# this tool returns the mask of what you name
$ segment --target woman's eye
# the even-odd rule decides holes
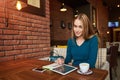
[[[75,24],[74,27],[77,27]]]
[[[79,26],[74,25],[75,28],[79,27],[77,28],[83,28],[81,25]]]
[[[80,28],[82,28],[81,24],[79,27]]]

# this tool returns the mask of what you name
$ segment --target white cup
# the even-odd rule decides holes
[[[86,73],[89,69],[89,64],[87,63],[80,63],[79,66],[80,70],[82,73]]]

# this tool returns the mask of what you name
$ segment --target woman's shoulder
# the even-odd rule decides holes
[[[89,38],[89,40],[98,40],[98,36],[96,35],[91,35]]]
[[[74,44],[75,42],[75,38],[69,38],[68,40],[68,44]]]
[[[69,38],[68,41],[71,41],[69,42],[74,41],[75,41],[75,38]]]

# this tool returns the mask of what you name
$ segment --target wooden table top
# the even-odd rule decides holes
[[[106,70],[96,69],[91,69],[93,70],[93,74],[89,75],[82,75],[76,72],[78,71],[76,70],[66,75],[62,75],[49,70],[46,71],[42,73],[38,72],[32,71],[33,68],[38,67],[42,67],[44,65],[50,64],[50,62],[49,61],[45,61],[34,59],[29,59],[25,60],[18,60],[14,61],[2,62],[0,64],[0,80],[104,80],[106,77],[108,73]]]

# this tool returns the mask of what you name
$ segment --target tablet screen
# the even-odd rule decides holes
[[[59,73],[63,75],[65,75],[77,69],[76,67],[65,64],[62,65],[51,70],[58,73]]]

